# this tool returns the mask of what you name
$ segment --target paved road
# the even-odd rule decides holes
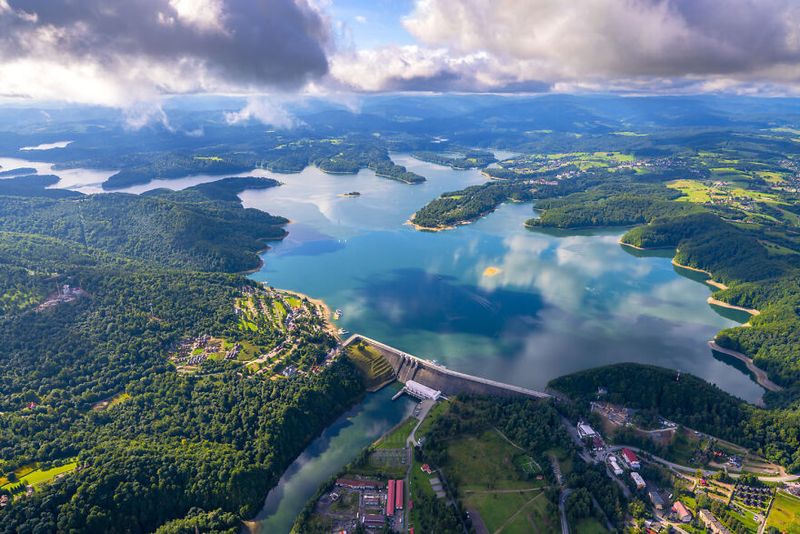
[[[673,469],[674,470],[689,473],[695,473],[697,469],[673,463],[633,446],[612,446],[607,450],[614,451],[618,451],[626,448],[639,453],[646,453],[655,461]],[[800,479],[799,475],[785,475],[777,477],[759,476],[758,479],[765,482],[788,482]],[[703,470],[704,476],[710,476],[717,471]],[[742,474],[732,473],[728,474],[733,478],[738,478]]]
[[[562,534],[569,534],[569,529],[566,516],[565,507],[565,502],[568,496],[572,491],[571,489],[566,489],[561,493],[559,501],[560,517],[561,520]]]

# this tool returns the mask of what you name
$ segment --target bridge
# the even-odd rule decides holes
[[[379,352],[386,360],[394,371],[397,381],[405,383],[411,380],[441,392],[449,396],[461,393],[486,394],[505,396],[527,396],[537,398],[548,398],[552,396],[546,393],[499,382],[451,370],[427,360],[412,355],[362,335],[353,334],[342,345],[343,349],[353,343],[363,341]]]

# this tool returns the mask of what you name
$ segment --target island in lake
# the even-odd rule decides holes
[[[340,196],[345,197],[357,197],[361,196],[361,193],[358,191],[350,191],[352,192],[345,193],[340,195]]]

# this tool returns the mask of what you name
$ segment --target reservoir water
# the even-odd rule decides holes
[[[427,184],[411,186],[375,176],[370,170],[354,175],[327,175],[311,167],[298,174],[277,176],[285,184],[277,188],[242,193],[243,204],[290,217],[289,236],[263,255],[265,266],[253,278],[314,296],[343,311],[339,325],[421,357],[439,361],[453,369],[539,390],[553,377],[589,367],[627,361],[654,364],[696,374],[751,403],[764,392],[740,367],[715,358],[706,343],[721,329],[739,324],[748,318],[711,308],[706,301],[712,289],[698,280],[696,273],[672,266],[669,253],[642,253],[617,244],[625,229],[551,233],[526,229],[522,223],[533,215],[530,203],[508,204],[476,222],[443,232],[420,232],[404,224],[417,209],[442,192],[486,181],[478,171],[459,171],[418,161],[406,155],[395,155],[395,161],[429,178]],[[362,192],[360,197],[346,198],[338,195],[355,190]]]
[[[240,194],[245,205],[290,218],[289,235],[263,255],[264,267],[252,278],[325,300],[330,307],[345,312],[338,325],[457,370],[539,390],[552,378],[581,369],[618,362],[648,363],[693,373],[752,403],[764,393],[740,363],[712,353],[706,343],[721,329],[746,322],[748,315],[707,305],[706,299],[712,291],[700,274],[671,265],[671,252],[640,252],[617,244],[625,229],[569,232],[545,232],[526,229],[522,223],[534,215],[530,203],[508,204],[473,223],[443,232],[420,232],[404,224],[417,209],[442,193],[487,181],[478,171],[459,171],[418,161],[402,153],[392,159],[429,179],[425,184],[412,186],[376,176],[367,169],[355,175],[329,175],[311,167],[298,174],[281,175],[259,170],[243,174],[275,177],[284,186]],[[262,532],[288,534],[295,517],[320,484],[369,444],[409,414],[414,403],[390,400],[394,390],[388,388],[370,396],[334,423],[289,467],[256,519]],[[113,172],[75,169],[58,173],[64,179],[57,185],[89,192],[101,191],[99,184]],[[159,186],[179,189],[220,177],[196,176],[133,187],[128,192],[138,193]],[[2,159],[4,169],[29,163],[23,160]],[[41,174],[50,171],[50,164],[35,163]],[[354,190],[362,193],[353,199],[340,195]]]

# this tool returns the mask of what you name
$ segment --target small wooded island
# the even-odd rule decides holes
[[[350,191],[352,192],[345,193],[340,195],[340,196],[345,197],[353,197],[353,198],[361,196],[361,193],[357,191]]]

